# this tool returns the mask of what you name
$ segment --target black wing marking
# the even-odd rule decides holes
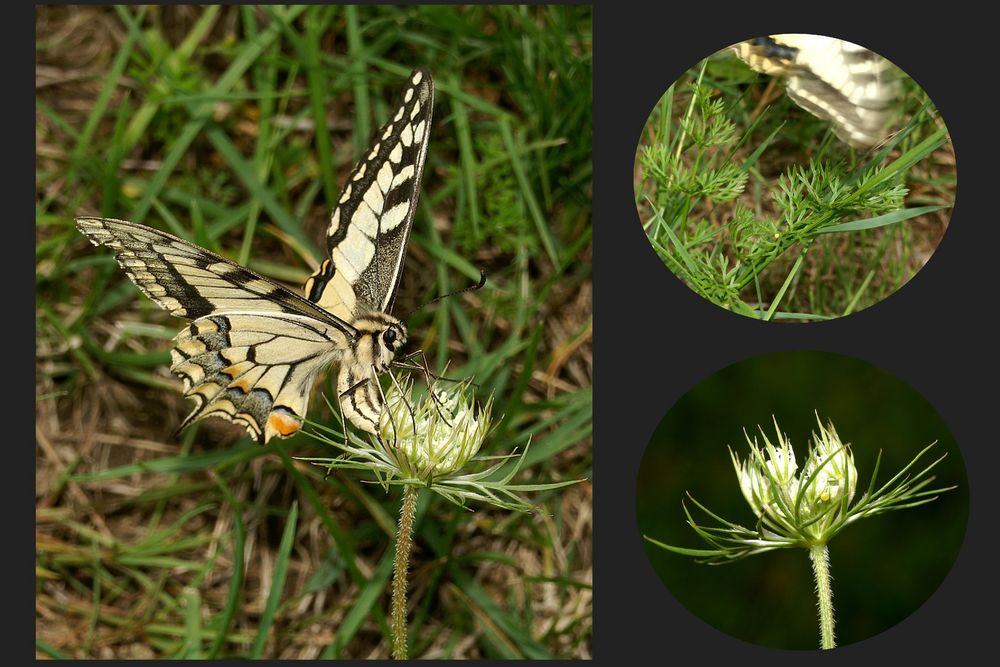
[[[338,330],[307,316],[268,312],[214,315],[197,319],[175,338],[171,370],[184,380],[184,395],[196,402],[196,406],[182,424],[180,430],[195,420],[210,416],[218,416],[241,424],[263,445],[273,436],[288,437],[300,429],[308,407],[308,398],[318,373],[350,348],[345,336]]]
[[[272,437],[287,437],[300,430],[308,405],[308,398],[317,373],[354,346],[358,332],[354,327],[285,288],[218,255],[166,233],[140,225],[118,220],[78,217],[76,226],[96,245],[107,245],[115,251],[116,259],[135,284],[156,303],[174,315],[194,321],[175,338],[171,370],[184,380],[184,395],[196,401],[196,407],[180,428],[206,416],[219,416],[241,424],[262,444]]]
[[[192,320],[210,315],[234,312],[273,312],[305,316],[336,328],[352,339],[357,333],[351,325],[284,287],[225,258],[170,234],[145,226],[115,219],[80,217],[76,219],[78,229],[96,245],[106,245],[114,250],[117,261],[132,280],[148,297],[173,315]]]

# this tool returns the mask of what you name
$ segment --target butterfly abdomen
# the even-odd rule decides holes
[[[338,375],[337,389],[344,416],[361,429],[373,434],[377,433],[377,425],[382,409],[381,391],[378,382],[378,374],[387,370],[407,339],[407,330],[399,320],[386,313],[371,311],[354,322],[359,335],[344,354]]]

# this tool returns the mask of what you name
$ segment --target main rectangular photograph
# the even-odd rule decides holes
[[[591,9],[587,6],[414,6],[67,6],[36,7],[36,656],[40,658],[239,659],[589,659],[592,651]]]

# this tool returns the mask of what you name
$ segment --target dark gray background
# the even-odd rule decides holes
[[[774,3],[675,3],[632,5],[597,1],[594,12],[594,257],[596,337],[595,366],[595,657],[600,661],[633,659],[697,661],[706,665],[725,658],[789,664],[806,656],[748,644],[717,631],[686,611],[660,582],[645,557],[635,519],[635,482],[642,453],[658,422],[676,400],[704,377],[738,360],[773,350],[814,349],[853,355],[881,367],[909,383],[933,404],[956,436],[968,469],[971,497],[966,541],[951,573],[927,603],[906,620],[876,637],[837,649],[834,654],[860,665],[896,658],[952,659],[984,653],[993,633],[996,555],[997,498],[996,373],[998,366],[993,268],[1000,238],[1000,217],[995,213],[997,185],[996,89],[993,50],[1000,41],[981,16],[959,17],[904,4],[872,12],[873,3],[800,3],[803,14]],[[762,323],[728,313],[694,295],[663,266],[646,240],[633,205],[633,166],[637,142],[646,118],[664,91],[686,68],[720,48],[749,37],[778,32],[812,32],[845,38],[878,51],[911,75],[932,97],[950,130],[957,157],[957,199],[950,228],[931,260],[908,285],[882,302],[855,315],[829,322],[798,325]]]
[[[752,663],[791,664],[807,656],[746,644],[707,626],[680,606],[662,585],[645,558],[636,525],[634,488],[639,461],[648,438],[672,403],[702,378],[739,359],[773,350],[816,349],[851,354],[885,368],[916,388],[938,409],[961,445],[970,480],[971,510],[965,545],[953,570],[931,599],[907,620],[872,639],[837,649],[829,658],[864,665],[887,659],[950,660],[986,655],[994,636],[998,520],[997,383],[995,257],[1000,249],[1000,218],[997,214],[998,168],[996,49],[1000,42],[993,23],[980,14],[954,15],[954,5],[925,8],[903,3],[874,11],[875,3],[627,3],[597,0],[594,10],[594,190],[596,358],[595,403],[595,655],[599,664],[619,664],[623,660],[712,664],[729,657]],[[715,50],[744,38],[776,32],[816,32],[842,37],[872,47],[898,64],[930,93],[947,123],[958,154],[958,195],[952,225],[930,263],[900,292],[861,313],[827,323],[791,326],[761,323],[729,314],[700,299],[665,270],[646,241],[633,205],[632,178],[635,148],[646,117],[666,88],[684,69]],[[16,17],[5,23],[8,103],[2,106],[11,145],[3,170],[5,190],[14,207],[5,221],[24,267],[7,270],[9,299],[20,304],[8,330],[33,345],[33,298],[12,279],[33,271],[27,248],[33,247],[32,205],[12,194],[33,190],[33,102],[33,9],[18,4]],[[14,472],[34,466],[30,419],[16,419],[5,450],[15,456],[7,497],[19,546],[5,553],[21,561],[4,568],[16,579],[7,603],[19,621],[4,624],[7,643],[30,658],[34,621],[27,612],[34,597],[33,569],[33,476]],[[26,397],[21,410],[9,404],[10,416],[32,414],[33,356],[13,354],[9,398]]]

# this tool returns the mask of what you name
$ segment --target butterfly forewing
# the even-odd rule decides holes
[[[195,319],[214,313],[253,310],[305,315],[322,321],[352,336],[355,332],[350,325],[288,289],[244,267],[201,247],[159,230],[126,221],[92,217],[78,217],[76,221],[78,229],[90,238],[95,245],[106,245],[114,251],[118,263],[137,286],[151,299],[174,316]]]
[[[327,234],[329,257],[305,285],[306,295],[324,308],[345,319],[351,320],[369,312],[390,312],[401,273],[407,243],[418,198],[420,181],[425,160],[433,106],[433,90],[431,76],[424,70],[416,70],[411,76],[402,103],[375,135],[364,157],[348,178],[331,219]]]

